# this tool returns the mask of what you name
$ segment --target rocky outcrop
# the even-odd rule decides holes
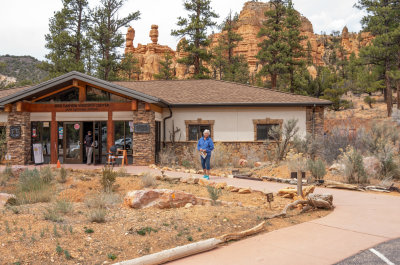
[[[135,209],[139,209],[151,207],[156,207],[160,209],[175,208],[183,207],[189,203],[195,205],[197,201],[195,196],[191,194],[184,192],[165,189],[153,189],[151,190],[139,190],[130,192],[125,196],[124,200],[124,204],[130,207]]]
[[[154,80],[154,74],[158,74],[160,70],[160,63],[164,58],[167,53],[173,57],[171,66],[174,70],[176,79],[183,79],[190,78],[193,74],[194,66],[188,66],[178,63],[178,60],[186,56],[182,48],[185,42],[185,38],[180,41],[175,51],[168,47],[158,44],[158,25],[151,25],[150,36],[152,43],[145,45],[140,44],[135,48],[133,44],[135,33],[134,28],[129,28],[127,32],[125,53],[132,53],[139,61],[141,72],[138,80]],[[249,65],[250,74],[256,74],[261,68],[256,56],[259,51],[258,44],[264,39],[256,37],[266,19],[264,14],[272,7],[269,3],[249,1],[245,3],[234,30],[244,38],[234,50],[234,55],[243,55],[246,59]],[[315,34],[312,23],[305,17],[301,15],[301,34],[308,38],[301,43],[306,49],[309,41],[311,45],[311,54],[314,65],[319,66],[327,65],[329,56],[332,52],[332,48],[330,44],[334,38],[338,38],[344,48],[347,58],[354,52],[357,56],[361,47],[368,45],[372,41],[372,36],[368,33],[350,33],[346,27],[342,30],[342,34],[337,36],[322,34],[323,35]],[[222,32],[214,34],[209,37],[212,39],[211,48],[217,46],[219,38],[226,33]],[[313,66],[308,68],[312,76],[316,76],[317,72],[315,67]]]

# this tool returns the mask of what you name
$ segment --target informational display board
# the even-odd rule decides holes
[[[34,160],[35,164],[43,164],[44,162],[43,151],[42,144],[38,143],[39,144],[33,144]]]
[[[136,133],[149,134],[150,132],[150,124],[134,124],[134,132]]]
[[[10,138],[14,139],[18,139],[21,138],[21,126],[19,125],[15,126],[10,126]]]

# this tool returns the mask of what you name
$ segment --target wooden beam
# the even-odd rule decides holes
[[[50,148],[51,150],[51,164],[56,164],[58,160],[58,127],[56,119],[56,114],[54,110],[51,115],[51,127],[50,125],[51,132],[50,136],[51,144]]]
[[[138,101],[136,100],[132,100],[132,111],[137,111],[138,107]]]
[[[132,111],[132,102],[124,102],[120,103],[116,102],[86,102],[82,103],[78,102],[50,103],[38,103],[22,102],[22,110],[29,112],[49,112],[53,111],[60,112],[87,112],[110,111]]]
[[[79,101],[81,102],[85,102],[86,100],[86,87],[84,86],[78,86],[79,90]]]
[[[114,144],[114,132],[112,116],[112,111],[108,111],[107,129],[107,154],[110,150],[110,149]]]
[[[88,83],[81,81],[79,81],[79,86],[87,87],[88,86],[96,88],[110,93],[113,94],[120,96],[127,99],[132,99],[132,98],[122,94],[109,90],[99,86]]]
[[[32,102],[36,102],[42,99],[46,98],[50,96],[66,90],[70,88],[74,87],[74,85],[70,85],[70,86],[65,87],[49,93],[37,98],[33,99]]]
[[[16,103],[16,111],[18,112],[22,112],[23,110],[23,105],[21,101],[20,101]]]
[[[6,104],[4,108],[4,111],[10,113],[12,110],[12,104]]]
[[[146,111],[150,111],[151,109],[151,107],[149,103],[145,103],[145,109]]]
[[[154,104],[150,104],[150,109],[156,112],[161,113],[163,112],[162,108]]]
[[[79,86],[78,81],[79,80],[73,79],[73,83],[72,81],[74,87],[75,87]]]

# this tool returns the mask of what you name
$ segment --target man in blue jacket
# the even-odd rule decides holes
[[[210,131],[208,130],[204,130],[203,135],[205,137],[200,138],[198,142],[197,149],[200,151],[202,168],[203,168],[204,172],[204,177],[205,179],[209,179],[210,169],[210,165],[211,153],[214,149],[214,144],[210,136]]]

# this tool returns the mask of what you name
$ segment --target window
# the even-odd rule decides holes
[[[272,119],[266,118],[268,119],[258,120],[253,120],[254,126],[254,140],[257,141],[276,140],[276,138],[273,134],[273,129],[277,127],[279,128],[283,125],[283,120],[279,119]]]
[[[100,89],[89,86],[87,86],[86,91],[86,101],[105,102],[105,101],[120,102],[129,102],[129,99],[125,98]]]
[[[128,121],[115,121],[114,124],[114,133],[115,145],[117,148],[127,150],[127,154],[132,154],[133,142],[133,127],[132,129],[129,123],[131,123]]]
[[[202,136],[205,129],[206,131],[206,129],[211,131],[211,125],[189,125],[189,141],[196,141],[200,139]]]
[[[273,134],[273,128],[279,126],[279,124],[258,124],[257,127],[257,141],[270,140],[275,140],[275,138]]]
[[[79,89],[75,87],[73,87],[55,94],[40,100],[37,102],[64,102],[75,101],[79,101]]]
[[[34,144],[41,144],[44,157],[45,157],[46,164],[49,160],[49,156],[51,152],[51,147],[50,132],[51,134],[50,126],[50,122],[31,122],[31,129],[32,149]],[[31,152],[32,156],[32,161],[34,161],[33,152],[34,151]]]

